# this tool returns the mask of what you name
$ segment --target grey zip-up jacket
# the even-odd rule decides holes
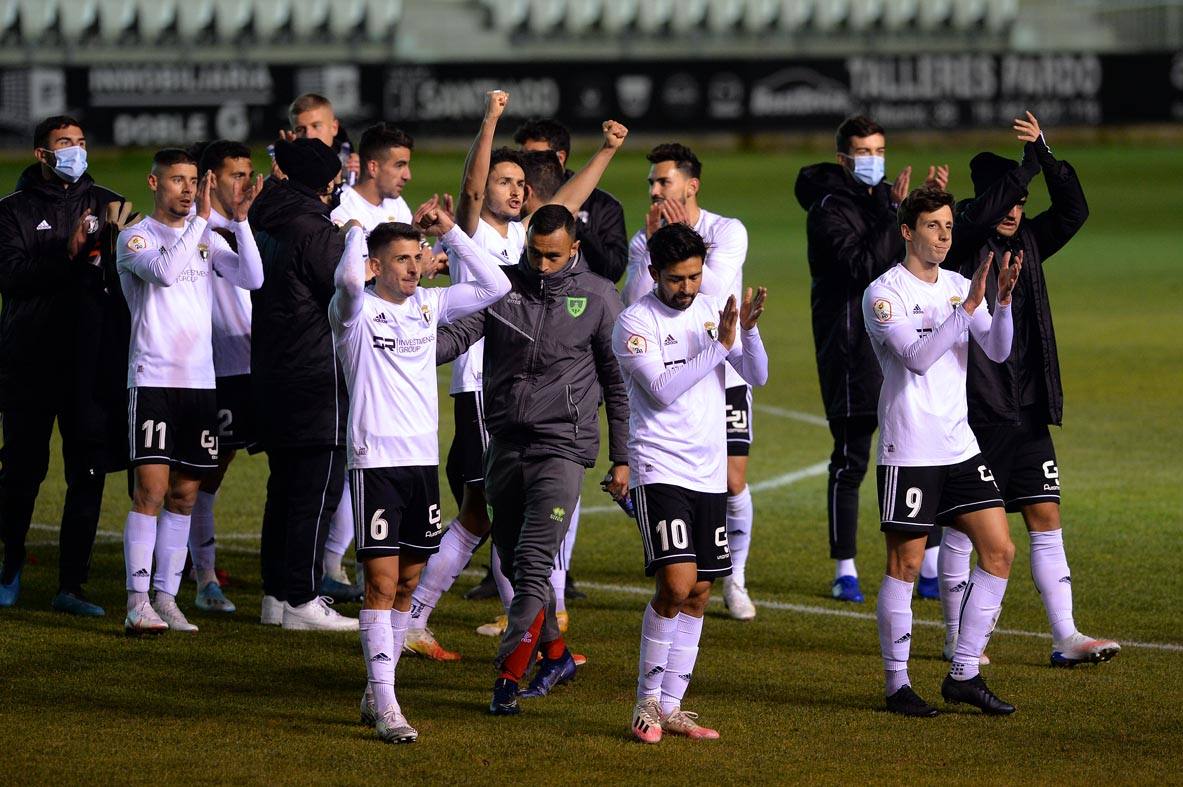
[[[614,464],[627,464],[628,413],[627,394],[617,362],[611,350],[611,333],[623,305],[612,283],[589,270],[580,254],[564,270],[541,277],[522,258],[516,266],[504,269],[512,286],[508,295],[481,312],[437,329],[437,363],[448,363],[483,336],[484,340],[483,392],[486,427],[492,438],[523,450],[524,457],[561,456],[592,468],[599,453],[598,406],[602,391],[608,421],[609,457]]]

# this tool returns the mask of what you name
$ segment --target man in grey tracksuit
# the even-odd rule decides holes
[[[619,499],[627,492],[628,399],[611,346],[611,331],[622,306],[613,284],[591,272],[579,256],[573,217],[565,207],[547,204],[532,215],[522,261],[506,271],[512,285],[509,294],[482,312],[438,330],[437,360],[444,363],[484,336],[483,397],[490,441],[486,456],[486,493],[492,512],[492,539],[515,592],[496,661],[499,671],[490,712],[499,715],[517,713],[518,685],[540,647],[543,657],[537,673],[522,696],[540,696],[574,676],[575,664],[558,628],[550,572],[580,495],[584,470],[595,465],[599,447],[598,403],[602,393],[608,416],[611,469],[608,492]]]

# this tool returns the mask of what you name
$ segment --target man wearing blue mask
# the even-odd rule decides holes
[[[25,543],[39,486],[47,474],[50,442],[55,420],[61,433],[66,485],[60,533],[59,591],[51,603],[55,610],[77,615],[102,616],[105,611],[84,596],[106,473],[126,466],[126,388],[121,369],[126,360],[129,337],[128,315],[114,267],[113,240],[131,209],[121,196],[96,184],[87,172],[86,139],[78,120],[56,115],[39,123],[33,135],[35,161],[20,176],[16,192],[0,201],[0,381],[0,410],[3,420],[3,447],[0,451],[0,531],[5,547],[3,567],[0,571],[0,608],[17,603],[26,555]]]
[[[834,444],[830,462],[826,501],[830,555],[836,566],[830,594],[837,600],[858,603],[864,601],[855,564],[859,488],[867,469],[882,376],[862,321],[861,302],[863,292],[872,281],[904,257],[904,247],[896,218],[896,208],[909,192],[911,167],[903,168],[893,183],[884,180],[886,141],[884,129],[869,117],[858,115],[845,119],[836,132],[836,162],[811,165],[800,170],[794,193],[807,214],[808,258],[812,280],[811,299],[813,332],[822,397]],[[921,595],[937,596],[935,542],[920,583]],[[948,179],[948,167],[930,167],[925,183],[944,190]]]

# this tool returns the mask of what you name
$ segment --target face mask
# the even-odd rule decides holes
[[[63,179],[71,183],[76,183],[87,170],[87,158],[86,149],[79,146],[71,146],[50,151],[54,158],[53,171]]]
[[[869,187],[877,186],[883,180],[885,173],[885,158],[881,156],[871,156],[857,156],[852,158],[854,164],[853,171],[854,177]]]

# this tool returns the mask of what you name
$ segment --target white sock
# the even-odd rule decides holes
[[[147,599],[151,578],[153,551],[156,537],[157,519],[152,516],[129,511],[125,521],[124,538],[124,547],[126,582],[126,588],[129,592],[129,608]],[[135,594],[134,600],[130,594]]]
[[[480,539],[470,533],[460,524],[458,519],[453,519],[441,540],[439,551],[428,559],[422,570],[419,583],[412,597],[409,628],[421,630],[426,628],[430,616],[443,593],[450,589],[480,543]]]
[[[835,571],[835,579],[845,576],[851,576],[857,578],[858,574],[854,558],[848,559],[840,559],[835,561],[836,566]]]
[[[158,519],[156,534],[155,555],[156,567],[152,583],[154,589],[167,593],[175,597],[179,590],[188,549],[188,540],[190,525],[190,516],[163,510]]]
[[[192,559],[198,587],[203,587],[210,582],[216,581],[215,567],[216,551],[214,509],[216,494],[199,491],[191,516],[189,539],[189,549]]]
[[[581,511],[581,498],[578,498],[572,514],[569,526],[564,538],[562,549],[562,567],[565,571],[570,569],[574,546],[575,546]]]
[[[672,644],[668,651],[666,667],[662,678],[660,704],[664,716],[679,709],[691,679],[698,652],[703,623],[703,619],[680,613],[675,617],[676,627]]]
[[[513,598],[513,589],[510,580],[503,575],[501,568],[501,564],[498,551],[495,546],[491,546],[491,561],[492,573],[497,587],[499,598],[504,609],[507,613]]]
[[[731,581],[741,587],[746,587],[745,569],[750,547],[753,521],[753,508],[750,487],[746,485],[739,493],[728,497],[726,519],[727,534],[732,566]]]
[[[989,574],[979,566],[972,571],[962,604],[959,635],[949,675],[957,680],[967,680],[979,675],[979,658],[984,651],[1000,612],[1008,580]]]
[[[398,662],[404,647],[410,616],[410,611],[391,610],[391,628],[393,636],[393,646],[392,670],[396,672]]]
[[[351,496],[348,475],[346,474],[342,495],[330,523],[329,533],[326,541],[322,565],[325,574],[335,579],[339,579],[342,572],[342,560],[353,538],[354,527]]]
[[[939,549],[938,570],[941,604],[946,630],[945,634],[946,644],[951,644],[957,639],[960,620],[960,613],[962,601],[969,580],[972,543],[967,535],[951,527],[945,527]]]
[[[1054,641],[1061,642],[1076,632],[1073,616],[1071,577],[1063,543],[1063,530],[1057,529],[1049,532],[1030,532],[1031,571],[1034,582],[1044,604],[1051,628]]]
[[[566,611],[565,602],[565,592],[567,573],[566,569],[553,568],[550,576],[550,580],[556,600],[556,612],[562,612]]]
[[[919,576],[930,579],[938,576],[938,558],[940,546],[925,549],[924,555]]]
[[[638,702],[649,696],[660,698],[662,684],[667,665],[669,653],[677,630],[677,618],[667,618],[660,616],[648,602],[643,615],[638,671],[637,696]]]
[[[379,715],[393,707],[396,712],[400,711],[394,689],[394,667],[399,652],[395,650],[390,610],[362,609],[359,614],[361,644],[366,665],[368,683],[374,698],[377,711]]]
[[[891,697],[899,688],[910,684],[907,669],[909,659],[913,617],[911,606],[914,583],[904,581],[885,575],[880,587],[877,605],[877,622],[886,683],[886,695]]]

